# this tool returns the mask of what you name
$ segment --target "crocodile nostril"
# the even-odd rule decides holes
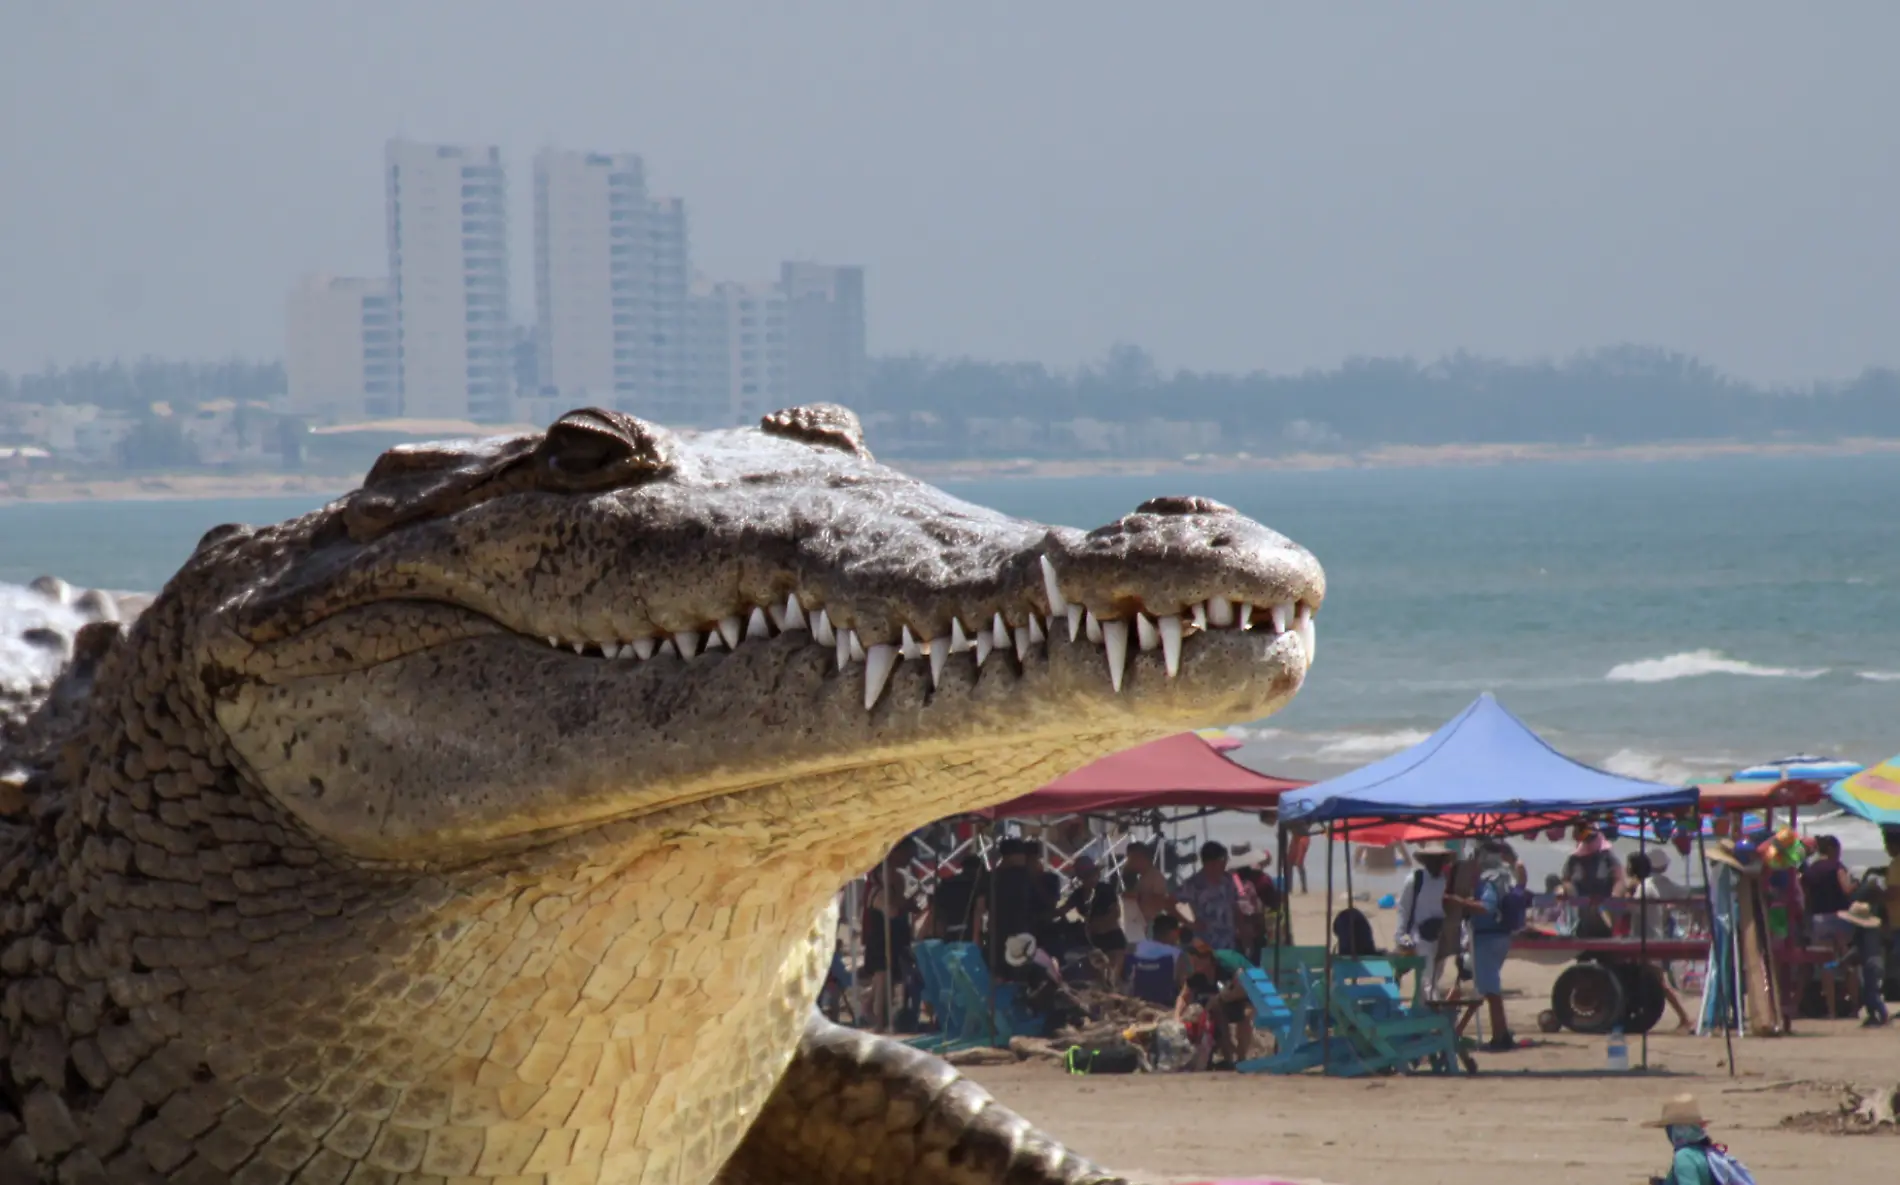
[[[1233,508],[1206,497],[1175,495],[1149,499],[1138,506],[1136,513],[1162,515],[1222,514],[1237,514]]]

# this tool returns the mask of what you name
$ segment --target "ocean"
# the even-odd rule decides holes
[[[1486,689],[1567,755],[1621,773],[1667,781],[1722,777],[1739,767],[1801,751],[1872,763],[1900,750],[1900,468],[1879,457],[1735,458],[1688,461],[993,480],[942,483],[957,495],[1030,518],[1087,528],[1112,520],[1155,494],[1200,493],[1230,504],[1301,542],[1320,558],[1329,576],[1313,673],[1294,704],[1269,721],[1231,721],[1246,764],[1300,778],[1333,775],[1417,742]],[[319,498],[0,505],[0,581],[24,582],[46,571],[92,587],[155,590],[213,524],[278,520],[319,504]]]

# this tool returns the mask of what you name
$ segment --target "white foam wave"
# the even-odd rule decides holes
[[[1684,785],[1698,781],[1722,779],[1739,765],[1734,756],[1665,755],[1626,749],[1617,750],[1595,764],[1606,771],[1626,777],[1672,785]]]
[[[1313,759],[1323,761],[1361,761],[1374,759],[1395,753],[1420,743],[1430,736],[1428,732],[1412,729],[1403,729],[1384,733],[1313,733],[1310,739],[1318,743],[1311,753]]]
[[[1771,667],[1731,658],[1715,650],[1704,649],[1673,654],[1661,658],[1647,659],[1618,664],[1610,669],[1604,677],[1609,682],[1655,683],[1711,675],[1728,675],[1756,677],[1811,679],[1827,673],[1826,668],[1810,669]]]
[[[1858,677],[1864,680],[1879,682],[1900,682],[1900,672],[1870,671],[1858,672]]]

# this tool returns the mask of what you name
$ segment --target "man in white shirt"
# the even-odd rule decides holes
[[[1397,930],[1394,942],[1400,953],[1421,955],[1425,961],[1421,973],[1425,983],[1427,1000],[1438,1000],[1438,947],[1445,916],[1444,899],[1447,887],[1447,875],[1454,854],[1440,843],[1427,843],[1413,850],[1413,855],[1420,866],[1407,878],[1397,905]]]

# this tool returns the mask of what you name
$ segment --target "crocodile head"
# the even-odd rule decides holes
[[[716,799],[753,801],[775,836],[875,819],[886,832],[1027,790],[1012,773],[1193,725],[1266,716],[1296,692],[1310,663],[1324,576],[1310,553],[1242,515],[1203,498],[1157,498],[1093,532],[1047,527],[970,505],[872,461],[849,411],[815,406],[769,416],[759,429],[683,437],[617,412],[572,412],[541,436],[394,449],[376,464],[361,490],[315,517],[277,530],[217,532],[195,563],[245,576],[203,629],[199,668],[216,687],[216,718],[258,783],[314,832],[365,858],[436,863]],[[886,795],[812,801],[783,787],[810,778],[901,763],[908,775]],[[925,761],[958,777],[925,776]]]

